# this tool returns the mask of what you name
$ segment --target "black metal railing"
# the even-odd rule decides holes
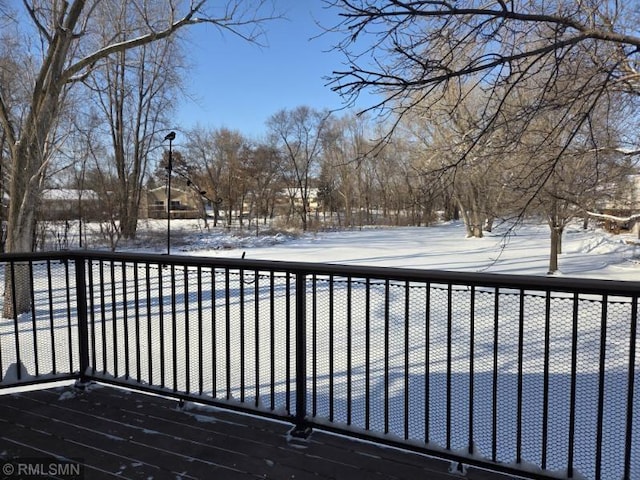
[[[3,256],[5,288],[5,298],[15,302],[20,296],[19,280],[29,283],[29,306],[21,316],[0,319],[0,388],[63,379],[94,380],[288,420],[302,436],[309,428],[321,428],[443,457],[461,464],[471,464],[536,478],[640,478],[640,434],[638,386],[637,326],[640,283],[280,262],[177,256],[77,252]]]

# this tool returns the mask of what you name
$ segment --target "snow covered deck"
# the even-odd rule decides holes
[[[427,478],[435,480],[461,478],[459,474],[449,473],[450,463],[421,455],[317,431],[304,440],[289,437],[290,424],[188,403],[181,405],[175,400],[109,387],[93,386],[85,390],[63,387],[19,393],[0,395],[0,464],[27,459],[33,463],[48,458],[75,458],[85,466],[81,478],[134,478],[157,479],[171,478],[244,479],[256,478],[297,479],[408,479]],[[466,477],[471,480],[508,478],[490,472],[469,468]]]

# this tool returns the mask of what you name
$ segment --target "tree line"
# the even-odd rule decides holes
[[[360,227],[366,225],[428,225],[437,220],[463,219],[468,237],[481,237],[492,230],[496,222],[515,221],[530,216],[548,219],[555,259],[561,251],[562,231],[576,217],[586,218],[601,205],[625,200],[634,186],[628,181],[635,168],[631,157],[622,149],[623,141],[609,130],[613,122],[600,123],[590,139],[567,148],[550,141],[545,145],[540,138],[554,124],[541,118],[519,142],[513,142],[507,130],[498,130],[470,149],[474,130],[482,118],[482,99],[466,93],[464,114],[452,113],[452,101],[460,102],[458,92],[445,97],[425,110],[416,108],[396,125],[393,134],[380,141],[387,127],[370,115],[337,114],[304,106],[278,111],[267,120],[265,138],[257,142],[236,129],[199,127],[181,133],[180,146],[173,150],[173,184],[185,190],[192,189],[200,203],[203,220],[216,226],[228,223],[238,215],[250,228],[252,223],[271,224],[276,216],[283,225],[304,230],[331,227]],[[108,205],[113,192],[117,191],[118,177],[113,171],[107,176],[94,161],[93,167],[82,172],[83,186],[101,192],[102,205]],[[137,199],[148,189],[166,185],[168,152],[166,148],[151,175],[138,185]],[[124,210],[113,207],[109,217],[112,224],[137,225],[138,208]],[[564,147],[564,151],[549,171],[548,160]],[[129,239],[135,237],[135,227],[129,234]]]

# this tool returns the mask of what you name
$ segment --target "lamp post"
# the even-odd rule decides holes
[[[165,136],[164,141],[169,140],[169,154],[167,168],[166,166],[167,172],[167,255],[171,254],[170,253],[170,221],[171,199],[171,186],[172,164],[172,141],[176,138],[176,133],[172,131]]]

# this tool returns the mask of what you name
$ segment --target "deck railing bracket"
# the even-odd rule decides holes
[[[298,439],[306,439],[310,436],[312,432],[312,428],[308,426],[294,426],[289,432],[289,436]]]
[[[461,462],[454,462],[456,461],[452,462],[449,468],[449,473],[456,475],[462,476],[466,476],[467,474],[467,465]]]
[[[74,386],[77,390],[79,390],[83,391],[88,390],[91,385],[95,384],[96,383],[92,380],[85,381],[81,379],[79,379],[75,381]]]

